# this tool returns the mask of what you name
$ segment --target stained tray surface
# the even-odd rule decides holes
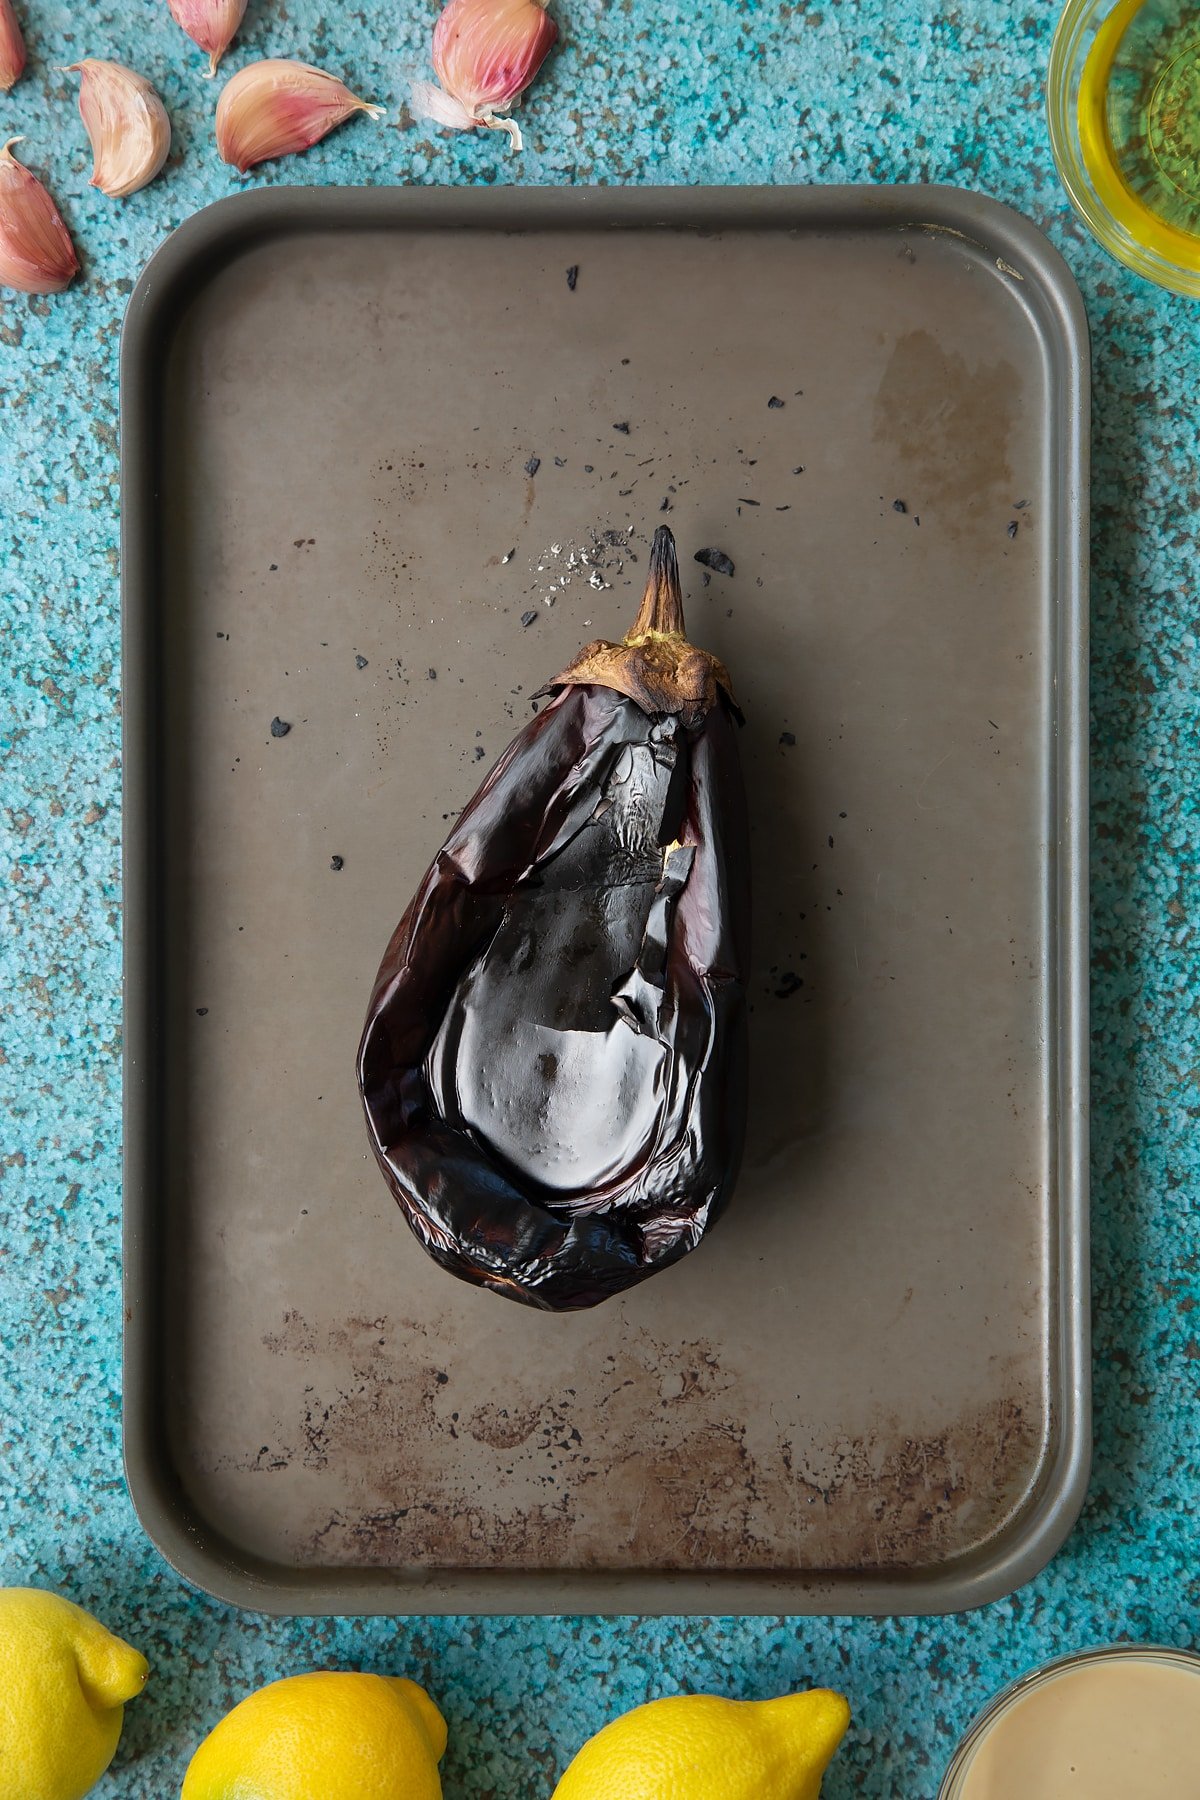
[[[1032,228],[997,206],[942,190],[819,195],[262,195],[216,207],[169,243],[134,296],[125,342],[129,1103],[128,1463],[142,1518],[184,1572],[233,1599],[292,1610],[909,1610],[968,1605],[1032,1572],[1070,1525],[1087,1460],[1080,1060],[1081,328],[1070,280]],[[545,1317],[457,1284],[425,1260],[367,1155],[353,1055],[377,958],[445,828],[530,708],[530,694],[591,636],[619,636],[637,607],[649,535],[665,519],[678,534],[693,637],[728,662],[747,718],[742,742],[754,827],[753,1104],[744,1174],[726,1221],[684,1264],[588,1315]],[[737,573],[706,577],[693,552],[722,548]]]

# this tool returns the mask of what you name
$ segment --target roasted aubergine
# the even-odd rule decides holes
[[[694,1248],[723,1211],[737,1174],[746,1114],[746,982],[750,902],[746,807],[736,741],[740,718],[724,665],[686,640],[675,541],[665,526],[654,536],[645,599],[623,643],[593,642],[543,691],[550,698],[508,746],[454,826],[393,934],[375,982],[359,1053],[359,1081],[374,1153],[406,1219],[430,1256],[452,1274],[526,1304],[553,1311],[590,1307],[666,1267]]]

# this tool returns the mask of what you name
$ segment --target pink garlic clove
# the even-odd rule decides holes
[[[245,12],[246,0],[168,0],[169,9],[174,19],[184,31],[210,58],[209,77],[214,75],[220,61],[240,26]]]
[[[67,228],[46,187],[11,155],[11,145],[22,140],[14,137],[0,148],[0,286],[38,294],[54,294],[66,289],[80,266]]]
[[[19,24],[10,0],[0,0],[0,91],[8,92],[21,76],[26,64],[26,51]]]
[[[90,184],[111,197],[125,197],[143,188],[160,172],[170,150],[171,125],[163,103],[151,83],[139,74],[113,61],[87,59],[68,67],[82,76],[78,108],[92,146],[94,166]]]
[[[432,58],[441,89],[423,81],[413,85],[413,106],[418,113],[456,130],[482,126],[507,132],[516,151],[523,147],[519,127],[505,115],[519,100],[536,75],[558,35],[558,27],[546,10],[547,0],[449,0],[435,25]]]
[[[216,136],[220,156],[243,173],[264,160],[306,150],[357,111],[365,112],[375,120],[384,110],[357,97],[339,79],[318,68],[285,59],[263,59],[244,68],[232,77],[222,92],[216,111]]]

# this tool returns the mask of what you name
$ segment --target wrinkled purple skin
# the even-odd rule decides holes
[[[359,1054],[359,1076],[372,1147],[406,1219],[432,1258],[458,1277],[546,1311],[589,1308],[678,1260],[706,1234],[727,1203],[740,1161],[746,1110],[746,975],[749,925],[748,833],[734,719],[724,696],[694,728],[677,717],[652,717],[613,688],[568,684],[515,738],[462,814],[393,935],[376,980]]]

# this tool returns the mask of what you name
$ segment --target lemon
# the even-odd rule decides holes
[[[441,1786],[437,1765],[445,1749],[448,1731],[440,1712],[422,1688],[407,1679],[357,1673],[317,1672],[278,1680],[243,1699],[214,1729],[196,1751],[183,1781],[182,1800],[440,1800]]]
[[[111,1763],[121,1733],[124,1703],[141,1692],[149,1670],[145,1657],[108,1631],[87,1612],[56,1594],[28,1588],[0,1588],[0,1800],[83,1800]]]
[[[817,1800],[823,1774],[850,1722],[847,1700],[830,1690],[814,1690],[765,1701],[732,1701],[710,1696],[683,1696],[660,1699],[637,1708],[607,1725],[582,1748],[560,1780],[553,1800]]]

